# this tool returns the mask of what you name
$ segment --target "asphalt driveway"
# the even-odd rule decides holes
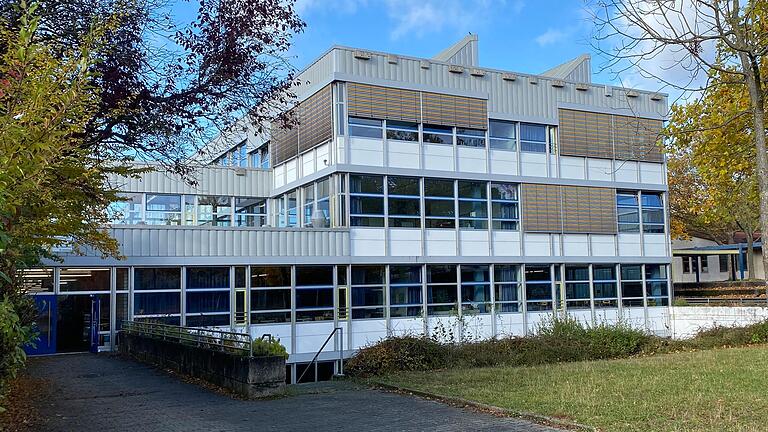
[[[409,396],[363,388],[347,382],[292,386],[290,397],[253,401],[240,400],[182,380],[163,371],[115,356],[106,355],[78,354],[29,359],[30,376],[46,379],[50,386],[38,407],[41,420],[39,428],[45,431],[125,431],[134,432],[185,431],[343,431],[495,431],[541,432],[554,430],[520,419],[502,418],[449,406],[436,402]]]

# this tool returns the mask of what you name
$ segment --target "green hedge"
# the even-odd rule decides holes
[[[389,374],[404,371],[424,371],[449,368],[534,365],[565,362],[623,358],[640,355],[650,355],[669,352],[768,343],[768,321],[744,327],[729,328],[719,327],[700,332],[696,337],[686,340],[675,340],[653,336],[623,323],[588,326],[568,316],[549,319],[540,325],[532,335],[524,337],[511,337],[464,343],[445,343],[423,336],[405,336],[388,338],[362,349],[346,363],[345,371],[351,375],[361,377]]]
[[[0,301],[0,400],[5,393],[8,381],[14,378],[18,372],[25,364],[26,356],[23,347],[34,337],[34,332],[30,326],[24,325],[16,312],[15,305],[7,298]],[[2,407],[0,402],[0,412]]]

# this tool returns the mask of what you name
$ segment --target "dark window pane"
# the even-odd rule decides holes
[[[384,308],[368,308],[356,309],[352,308],[352,319],[365,319],[384,318]]]
[[[518,191],[517,184],[507,183],[491,183],[491,198],[494,200],[502,200],[517,201],[518,198],[517,189]]]
[[[389,198],[388,202],[389,207],[388,210],[390,215],[401,215],[416,216],[420,215],[420,203],[419,199],[397,198]]]
[[[663,207],[661,196],[661,194],[652,194],[643,192],[642,197],[642,207]]]
[[[666,297],[668,294],[668,286],[666,281],[651,281],[646,283],[646,295],[649,297],[658,297],[662,296]]]
[[[291,268],[287,266],[268,266],[263,267],[251,267],[251,287],[276,287],[291,286]]]
[[[382,127],[382,121],[377,119],[372,119],[357,117],[349,117],[349,125],[361,125],[378,127]]]
[[[621,276],[622,280],[642,280],[642,265],[621,265]]]
[[[351,306],[355,307],[358,306],[376,306],[384,304],[384,287],[355,287],[353,286],[351,290]]]
[[[427,300],[429,304],[438,303],[455,303],[457,299],[456,285],[427,285]]]
[[[383,215],[384,211],[384,201],[383,197],[357,196],[350,196],[350,214],[353,215],[365,214],[378,215]]]
[[[629,206],[633,206],[637,207],[638,203],[637,194],[617,194],[617,205]]]
[[[427,265],[427,283],[457,283],[456,265]]]
[[[230,323],[230,314],[218,314],[216,315],[191,315],[186,317],[186,325],[189,327],[198,327],[221,326],[228,326]]]
[[[230,288],[229,279],[229,267],[187,267],[187,289],[193,290],[195,289]]]
[[[384,266],[352,266],[351,273],[352,271],[352,285],[365,285],[384,284]]]
[[[421,266],[398,266],[394,265],[390,267],[390,283],[394,284],[417,283],[421,283]]]
[[[496,301],[518,301],[518,284],[495,284],[495,295]]]
[[[417,217],[418,218],[389,218],[389,227],[398,228],[420,228],[421,224],[421,220]]]
[[[207,292],[203,291],[197,292],[193,291],[186,294],[186,313],[193,313],[220,312],[229,312],[230,291],[221,291]]]
[[[593,280],[616,280],[615,273],[615,265],[593,265]]]
[[[181,275],[180,268],[136,268],[134,271],[134,290],[180,290],[180,277]]]
[[[617,297],[616,282],[595,282],[594,287],[595,292],[594,294],[595,298],[613,298]]]
[[[646,279],[662,279],[666,280],[667,278],[666,269],[666,265],[656,264],[647,264],[645,268],[646,268]]]
[[[458,194],[459,198],[465,198],[486,199],[486,182],[468,181],[458,181]]]
[[[530,265],[525,267],[525,273],[526,281],[550,281],[550,266],[538,266]]]
[[[590,299],[590,292],[589,283],[567,283],[565,288],[566,292],[566,299]]]
[[[490,302],[490,285],[485,284],[481,285],[475,284],[462,284],[461,288],[462,294],[462,302]]]
[[[296,290],[296,307],[297,309],[333,307],[333,288],[303,288]]]
[[[111,273],[109,268],[67,268],[60,271],[60,289],[62,292],[81,291],[110,291],[111,281]],[[25,277],[25,286],[35,286],[35,282],[39,284],[47,279],[38,277],[35,279]],[[49,291],[52,291],[53,277],[47,281],[50,285]],[[44,275],[44,272],[29,272],[28,274]]]
[[[490,270],[488,265],[461,265],[461,283],[476,282],[490,282]]]
[[[251,292],[251,311],[290,309],[291,307],[291,293],[290,289],[274,289],[272,290],[255,290]]]
[[[622,282],[622,297],[643,297],[643,291],[642,282],[639,281],[635,282]]]
[[[454,198],[454,184],[453,180],[425,179],[424,182],[425,196],[440,197],[447,197]]]
[[[351,216],[350,221],[352,226],[358,226],[379,227],[384,227],[384,218],[380,217],[369,217]]]
[[[388,190],[389,195],[395,195],[418,196],[420,195],[419,178],[390,176],[387,178]]]
[[[350,192],[353,193],[379,194],[383,194],[383,176],[351,175],[350,176]]]
[[[459,217],[464,218],[487,218],[487,201],[459,201]]]
[[[454,217],[455,213],[455,205],[453,200],[441,200],[425,199],[425,216],[450,217]]]
[[[566,266],[566,272],[565,281],[589,281],[589,270],[588,266]]]
[[[333,266],[296,266],[296,286],[329,286],[333,285]]]
[[[427,228],[431,228],[450,229],[455,228],[455,220],[451,219],[427,219],[425,222]]]
[[[390,288],[390,304],[395,305],[418,304],[422,303],[422,287],[420,286],[395,286]]]
[[[514,265],[494,265],[494,280],[497,282],[516,282],[518,279],[518,266]]]
[[[134,294],[134,315],[153,315],[176,314],[180,313],[180,292],[162,292],[160,293],[138,293]]]
[[[540,300],[552,300],[552,291],[550,283],[526,283],[526,296],[527,300],[531,301]]]

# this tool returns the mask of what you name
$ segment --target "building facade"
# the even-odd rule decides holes
[[[99,327],[103,349],[112,348],[122,319],[149,319],[190,326],[217,326],[279,337],[289,352],[293,380],[336,328],[341,328],[319,356],[318,376],[332,370],[340,348],[346,357],[359,348],[391,335],[434,334],[464,339],[525,335],[554,314],[566,312],[588,323],[626,321],[662,335],[668,331],[670,241],[668,233],[666,166],[656,142],[667,108],[667,95],[591,83],[589,56],[583,56],[536,76],[479,67],[477,36],[470,36],[430,60],[333,46],[299,75],[298,103],[291,109],[299,124],[285,131],[274,124],[269,134],[246,133],[211,143],[211,163],[197,171],[197,188],[161,172],[149,172],[140,179],[113,179],[129,200],[115,204],[115,224],[111,227],[125,260],[102,259],[96,252],[78,256],[63,253],[64,260],[28,274],[29,285],[42,307],[56,309],[46,326],[55,334],[47,339],[57,351],[82,348],[83,323],[93,298],[100,298]]]

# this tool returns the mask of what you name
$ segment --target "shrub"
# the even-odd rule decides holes
[[[0,398],[4,394],[7,382],[15,377],[17,373],[24,365],[26,359],[26,355],[23,348],[33,338],[34,334],[31,326],[23,325],[15,310],[13,303],[5,297],[0,303]]]
[[[453,345],[440,343],[427,337],[402,336],[389,338],[360,349],[356,355],[346,362],[345,371],[351,375],[365,377],[373,375],[378,375],[402,371],[421,371],[438,369],[448,366]]]
[[[276,356],[281,356],[287,358],[288,354],[286,348],[280,343],[279,339],[255,339],[252,344],[253,352],[253,357]]]

